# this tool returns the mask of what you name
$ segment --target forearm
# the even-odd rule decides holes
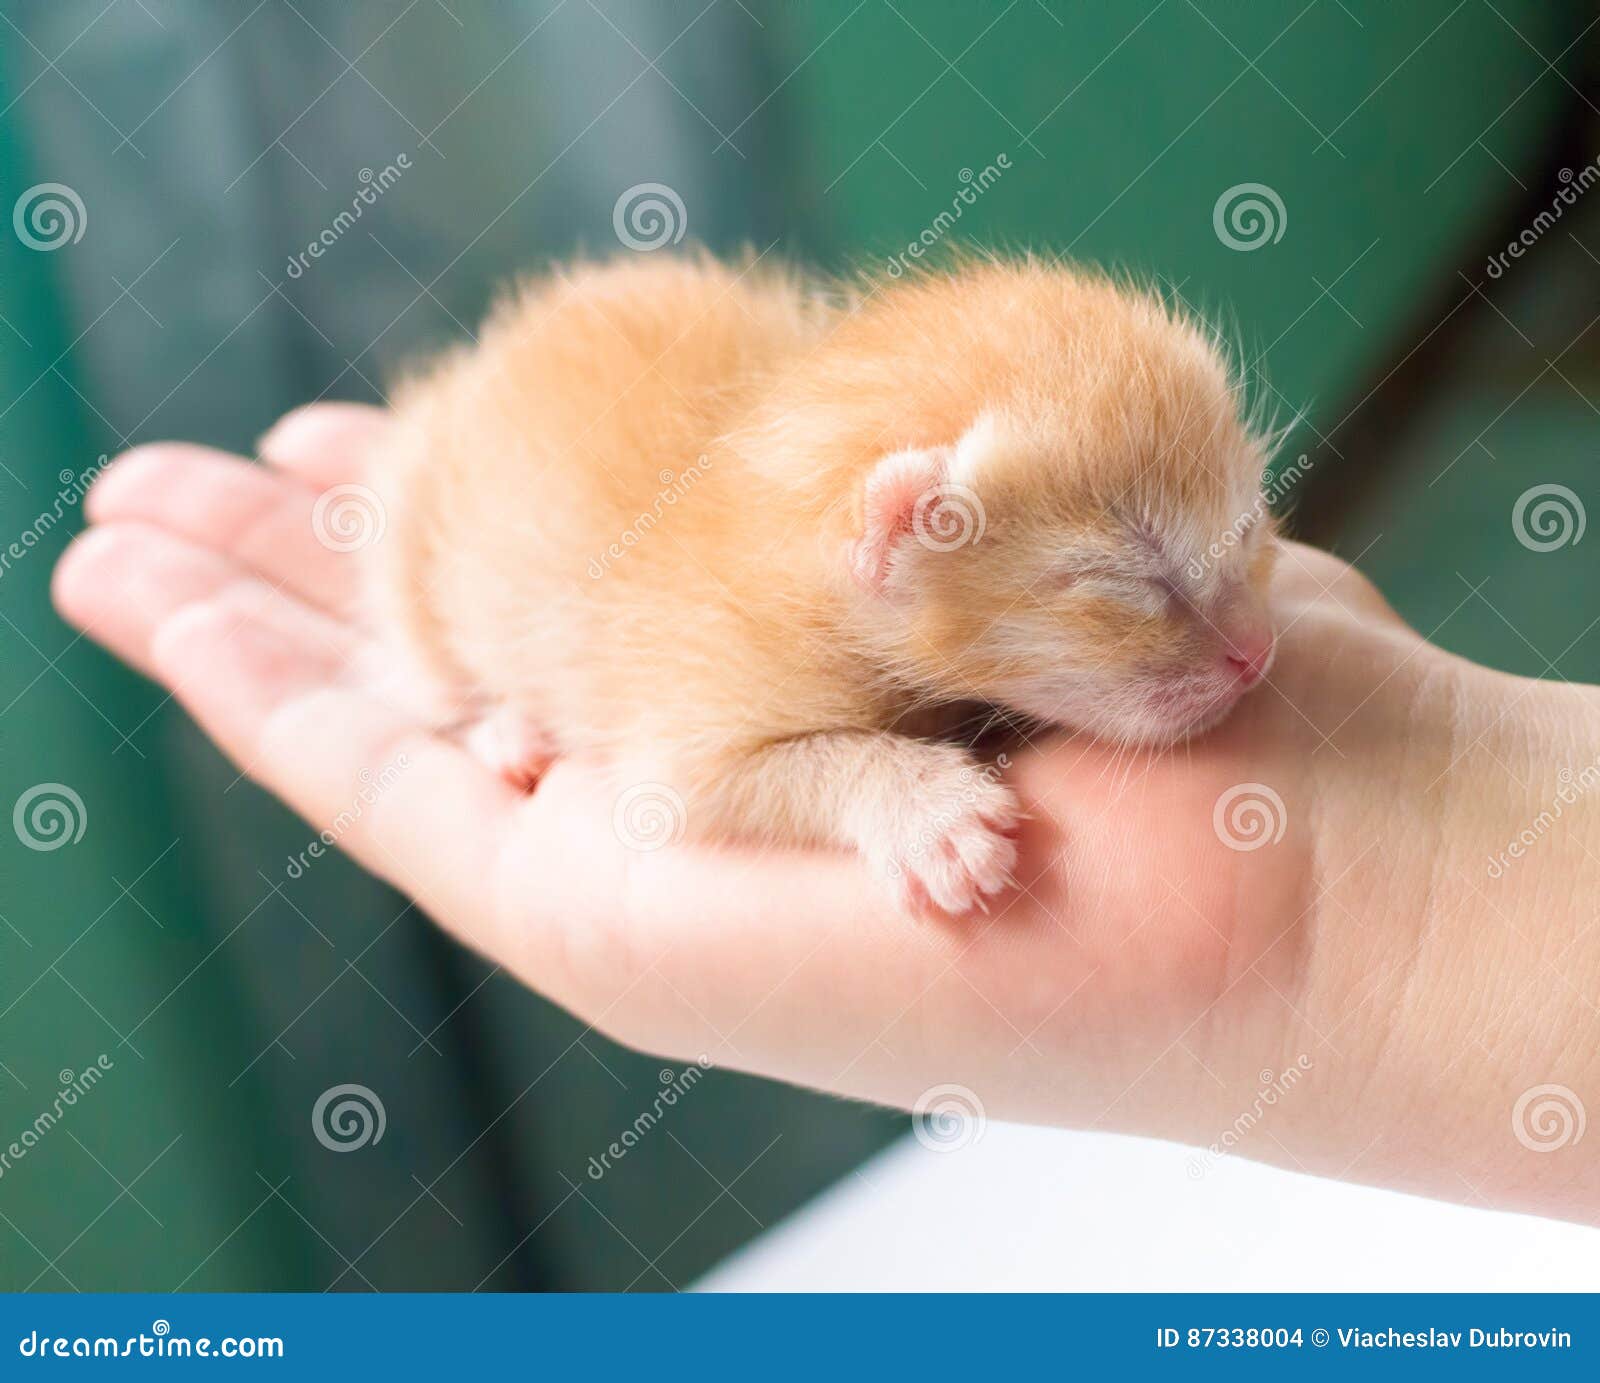
[[[1367,790],[1333,792],[1320,830],[1372,845],[1337,878],[1321,877],[1316,943],[1308,950],[1294,1033],[1316,1066],[1304,1101],[1291,1101],[1280,1131],[1291,1166],[1474,1203],[1600,1222],[1600,1141],[1579,1139],[1585,1104],[1600,1109],[1600,764],[1600,692],[1504,677],[1427,649],[1416,659],[1406,742],[1362,767]]]

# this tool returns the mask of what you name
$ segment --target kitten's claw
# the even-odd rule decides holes
[[[979,911],[989,914],[989,900],[1013,885],[1017,854],[1014,838],[1020,814],[1009,790],[999,783],[981,780],[964,786],[955,807],[933,804],[922,817],[911,820],[906,838],[890,858],[888,873],[894,882],[901,907],[915,914],[933,912],[960,919]]]

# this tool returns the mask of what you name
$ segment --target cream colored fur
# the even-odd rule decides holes
[[[1076,270],[1032,262],[978,261],[916,279],[825,293],[788,272],[695,258],[641,257],[564,272],[522,287],[489,318],[475,347],[459,349],[398,390],[399,443],[374,466],[390,529],[371,552],[377,619],[457,711],[495,719],[489,755],[530,776],[556,750],[600,753],[616,766],[618,784],[661,782],[682,797],[692,833],[853,846],[895,882],[904,903],[961,914],[1003,889],[1014,859],[1012,794],[964,749],[896,733],[916,711],[973,698],[1130,741],[1175,739],[1225,712],[1234,699],[1227,650],[1262,635],[1268,523],[1192,578],[1196,558],[1256,503],[1264,450],[1241,421],[1236,390],[1213,338],[1154,298]]]

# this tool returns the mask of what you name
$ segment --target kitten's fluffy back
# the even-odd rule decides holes
[[[794,664],[802,630],[791,623],[793,601],[771,578],[786,571],[786,554],[773,551],[788,518],[762,496],[762,482],[714,444],[782,370],[815,345],[830,319],[828,309],[785,270],[661,258],[578,268],[521,288],[494,310],[474,348],[457,350],[396,391],[397,445],[378,464],[374,481],[389,511],[389,536],[375,551],[373,590],[380,624],[399,633],[412,658],[458,702],[509,700],[550,721],[569,746],[605,748],[655,737],[683,738],[733,715],[722,688],[776,685]],[[751,554],[767,567],[765,581],[750,570]]]
[[[562,748],[604,750],[690,798],[696,830],[739,828],[783,838],[825,838],[837,827],[795,763],[753,770],[769,746],[833,733],[849,743],[826,750],[812,776],[849,778],[840,761],[914,784],[919,765],[960,783],[959,769],[905,749],[874,747],[910,707],[974,696],[1006,703],[1003,678],[1024,663],[1048,669],[1069,643],[1118,687],[1173,638],[1170,628],[1120,604],[1079,605],[1069,628],[1043,620],[1018,650],[991,635],[996,616],[1036,609],[1033,574],[1081,529],[1123,542],[1105,514],[1129,504],[1174,543],[1220,531],[1255,491],[1256,476],[1224,362],[1206,334],[1149,294],[1042,261],[985,261],[825,299],[782,270],[653,255],[568,272],[519,291],[494,313],[474,350],[457,352],[397,393],[400,442],[375,473],[391,522],[374,567],[380,619],[457,701],[479,711],[505,705],[552,732]],[[857,584],[845,550],[861,534],[868,475],[892,452],[951,449],[983,418],[1001,419],[975,478],[993,519],[986,542],[936,562],[907,544],[925,580],[921,615]],[[859,823],[844,835],[864,847],[874,833]]]

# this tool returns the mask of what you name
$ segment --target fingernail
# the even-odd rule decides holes
[[[95,477],[84,499],[84,514],[91,522],[96,521],[114,507],[129,486],[138,482],[140,474],[162,451],[162,443],[139,445],[114,458]]]

